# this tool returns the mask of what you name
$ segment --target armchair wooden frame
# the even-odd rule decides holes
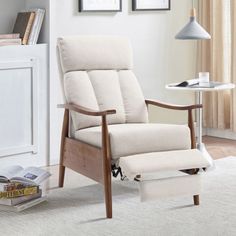
[[[112,201],[111,178],[111,153],[109,136],[107,120],[107,116],[116,113],[116,110],[97,111],[77,105],[71,104],[66,104],[62,105],[58,105],[58,108],[65,108],[61,139],[60,161],[59,174],[59,187],[63,187],[64,183],[65,167],[69,168],[100,183],[104,186],[106,213],[107,218],[112,218]],[[93,146],[75,139],[69,137],[69,112],[72,111],[90,116],[101,116],[102,142],[102,146],[101,148]],[[196,148],[194,129],[194,124],[192,114],[193,109],[203,108],[201,104],[186,106],[181,106],[170,104],[168,104],[153,100],[146,100],[146,105],[152,105],[168,109],[180,110],[184,110],[188,111],[188,123],[191,133],[191,149]],[[199,197],[197,194],[194,198],[194,204],[199,205]],[[195,174],[198,170],[191,170],[190,174]]]

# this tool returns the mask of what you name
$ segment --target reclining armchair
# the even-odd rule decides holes
[[[111,174],[117,175],[119,173],[126,176],[131,180],[135,180],[141,183],[141,200],[154,199],[158,197],[186,193],[193,194],[195,206],[199,204],[199,190],[192,189],[194,185],[198,186],[198,180],[194,176],[198,176],[199,169],[207,167],[209,163],[196,148],[192,114],[193,109],[201,108],[202,104],[182,106],[167,104],[152,100],[145,100],[137,80],[132,70],[132,53],[131,46],[128,40],[122,37],[100,36],[79,36],[75,37],[58,38],[58,46],[61,68],[63,75],[66,104],[58,106],[65,109],[61,141],[61,150],[59,180],[59,186],[63,188],[65,167],[69,168],[96,181],[104,186],[106,210],[107,217],[112,219],[112,187]],[[188,111],[188,125],[158,124],[148,122],[148,104],[169,109]],[[160,171],[177,171],[183,173],[182,177],[175,176],[161,181],[149,181],[144,178],[146,174],[159,172]],[[178,192],[176,185],[187,186],[186,191]]]

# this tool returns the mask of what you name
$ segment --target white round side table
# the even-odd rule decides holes
[[[196,93],[197,95],[197,104],[202,104],[203,102],[203,92],[209,92],[225,90],[233,89],[235,88],[235,84],[229,83],[222,84],[224,83],[220,84],[218,84],[214,87],[196,87],[197,86],[191,87],[181,87],[175,86],[178,84],[170,84],[166,85],[166,89],[170,90],[187,91],[191,91]],[[209,153],[207,151],[203,142],[202,141],[202,128],[203,126],[202,122],[203,118],[202,109],[198,109],[197,114],[197,147],[212,164],[212,166],[214,165],[213,162],[213,160]]]

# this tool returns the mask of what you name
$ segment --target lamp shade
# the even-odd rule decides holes
[[[176,39],[185,40],[198,40],[211,39],[211,37],[209,33],[197,22],[196,17],[196,13],[195,9],[192,9],[189,23],[187,23],[184,27],[175,37]]]

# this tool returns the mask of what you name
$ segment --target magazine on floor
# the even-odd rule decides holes
[[[39,185],[48,178],[51,174],[47,171],[37,167],[28,167],[24,169],[23,167],[16,165],[15,166],[11,166],[0,169],[0,183],[16,183],[14,182],[21,183],[31,185]]]

